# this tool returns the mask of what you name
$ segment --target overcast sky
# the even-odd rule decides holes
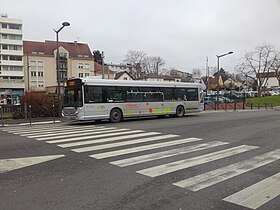
[[[105,62],[121,63],[129,49],[143,51],[152,56],[161,56],[166,62],[165,68],[173,67],[191,73],[193,68],[205,69],[207,55],[209,59],[209,66],[216,66],[216,56],[233,50],[234,54],[220,59],[220,66],[232,72],[246,52],[253,50],[255,46],[265,43],[271,44],[280,49],[280,0],[156,0],[49,0],[0,0],[0,12],[7,13],[9,17],[23,19],[24,40],[34,40],[38,41],[55,40],[54,28],[59,28],[64,20],[70,22],[71,26],[63,29],[59,34],[62,41],[72,41],[77,40],[84,43],[88,43],[92,51],[98,49],[105,52]]]

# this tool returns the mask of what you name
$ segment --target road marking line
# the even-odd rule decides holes
[[[166,142],[153,144],[142,146],[135,147],[131,148],[118,150],[114,151],[101,153],[90,155],[90,157],[97,159],[102,159],[117,156],[134,153],[144,151],[165,147],[183,144],[193,142],[202,140],[203,139],[193,138],[185,138],[187,139],[174,140]],[[84,148],[79,148],[81,149],[72,149],[72,151],[77,152],[83,152],[82,149]]]
[[[16,133],[13,134],[18,134],[24,136],[29,136],[45,134],[51,134],[55,132],[58,133],[63,132],[80,131],[89,130],[93,130],[103,128],[105,127],[92,127],[81,129],[82,128],[77,128],[75,129],[70,127],[66,127],[64,128],[58,128],[48,129],[44,129],[33,131],[28,131]]]
[[[225,201],[232,203],[249,208],[254,209],[256,209],[273,199],[280,195],[280,173],[278,173],[259,182],[238,192],[223,199]]]
[[[242,146],[239,146],[223,150],[195,157],[177,161],[149,168],[144,169],[137,171],[137,173],[151,177],[155,177],[173,172],[184,169],[194,166],[217,160],[231,156],[238,154],[258,148],[259,147],[244,145],[240,145]]]
[[[178,135],[174,135],[170,134],[168,135],[164,135],[154,136],[146,138],[132,140],[124,141],[119,142],[115,143],[104,144],[90,147],[90,150],[87,151],[93,151],[105,149],[111,148],[128,145],[131,145],[139,143],[143,143],[152,141],[165,139],[170,138],[178,137]],[[118,139],[111,138],[111,141],[116,140],[120,140]],[[145,133],[144,137],[145,136],[148,136],[148,134],[152,135],[149,133]],[[129,136],[126,138],[124,139],[129,139]],[[64,147],[61,145],[57,145],[62,147]],[[134,136],[132,135],[132,137],[136,137]],[[106,139],[105,139],[106,141],[108,140]],[[101,141],[104,142],[104,140]],[[153,135],[155,135],[154,133]],[[139,137],[138,135],[137,137]]]
[[[54,123],[53,121],[45,121],[43,122],[32,122],[33,125],[50,124]],[[30,125],[30,123],[21,123],[17,125],[23,126],[26,125]],[[60,123],[61,121],[60,120],[56,120],[55,123],[56,123]]]
[[[119,160],[111,162],[110,163],[117,166],[124,167],[155,160],[166,158],[179,155],[197,151],[203,150],[214,147],[223,145],[230,144],[227,142],[214,141],[212,142],[194,145],[176,149],[155,153],[129,158]]]
[[[255,169],[280,159],[280,149],[274,151],[260,155],[244,161],[233,164],[202,174],[174,183],[172,184],[179,187],[188,189],[192,191],[197,191],[208,187],[221,182],[228,179]]]
[[[70,142],[74,141],[85,142],[80,140],[91,139],[96,139],[104,137],[115,136],[123,135],[126,134],[137,133],[146,132],[142,130],[136,130],[132,131],[128,129],[117,129],[119,130],[110,131],[110,134],[109,131],[99,131],[97,132],[103,134],[97,135],[89,136],[73,138],[63,139],[59,140],[45,141],[48,143],[55,143]],[[96,132],[91,132],[93,133],[88,133],[88,135],[94,134],[98,133]],[[46,138],[39,138],[41,139],[36,139],[39,140],[46,140]],[[114,131],[125,131],[123,132],[116,132]],[[111,132],[115,132],[114,133],[111,133]]]
[[[100,126],[86,126],[82,127],[66,126],[53,126],[49,127],[45,126],[35,126],[37,127],[29,126],[31,127],[22,128],[20,127],[12,129],[5,129],[6,132],[14,133],[15,134],[19,134],[35,132],[48,131],[56,130],[73,129],[71,130],[75,129],[79,130],[83,128],[95,128]]]
[[[28,134],[30,135],[22,135],[20,136],[25,136],[29,138],[37,138],[46,137],[50,137],[54,136],[60,138],[57,136],[61,136],[66,137],[66,135],[71,136],[73,136],[73,134],[78,134],[74,136],[81,135],[87,135],[87,133],[95,131],[102,131],[115,129],[117,128],[96,128],[92,129],[88,129],[82,130],[70,131],[64,132],[66,131],[58,132],[45,132],[40,135]]]
[[[27,157],[22,158],[4,159],[0,160],[0,173],[3,173],[9,171],[14,170],[25,167],[41,163],[52,160],[60,158],[66,156],[64,155],[48,155],[50,156],[45,156]]]
[[[147,133],[143,133],[130,135],[115,137],[96,140],[82,141],[71,143],[64,144],[58,145],[57,146],[64,148],[79,146],[84,145],[92,144],[97,143],[101,143],[114,141],[128,139],[134,138],[148,136],[157,135],[160,133],[154,132],[149,132]],[[135,130],[137,131],[132,131],[126,132],[127,134],[143,132],[144,131]]]

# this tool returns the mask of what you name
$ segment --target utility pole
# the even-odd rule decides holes
[[[206,55],[206,81],[205,79],[206,83],[205,81],[206,87],[206,97],[208,93],[208,73],[209,75],[208,69],[209,71],[208,62],[208,58]]]
[[[102,79],[104,79],[104,54],[103,50],[101,55],[102,59]]]

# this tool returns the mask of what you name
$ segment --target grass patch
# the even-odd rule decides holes
[[[246,102],[248,102],[256,104],[260,104],[261,107],[264,107],[265,105],[265,103],[272,104],[272,106],[280,106],[280,95],[276,96],[270,96],[264,97],[250,98],[246,99]]]

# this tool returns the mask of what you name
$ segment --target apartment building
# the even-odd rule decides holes
[[[19,96],[23,95],[25,86],[24,82],[23,59],[23,52],[22,29],[22,19],[16,19],[8,18],[7,14],[2,13],[0,16],[0,97],[2,104],[15,104],[19,103]]]
[[[23,41],[24,57],[24,71],[26,79],[25,87],[28,92],[34,91],[38,91],[57,92],[57,77],[56,64],[57,46],[55,41],[36,42],[32,41]],[[70,78],[79,77],[81,78],[89,76],[94,76],[94,59],[88,44],[80,43],[76,42],[59,42],[59,67],[60,71],[61,91],[63,91],[63,82]]]

